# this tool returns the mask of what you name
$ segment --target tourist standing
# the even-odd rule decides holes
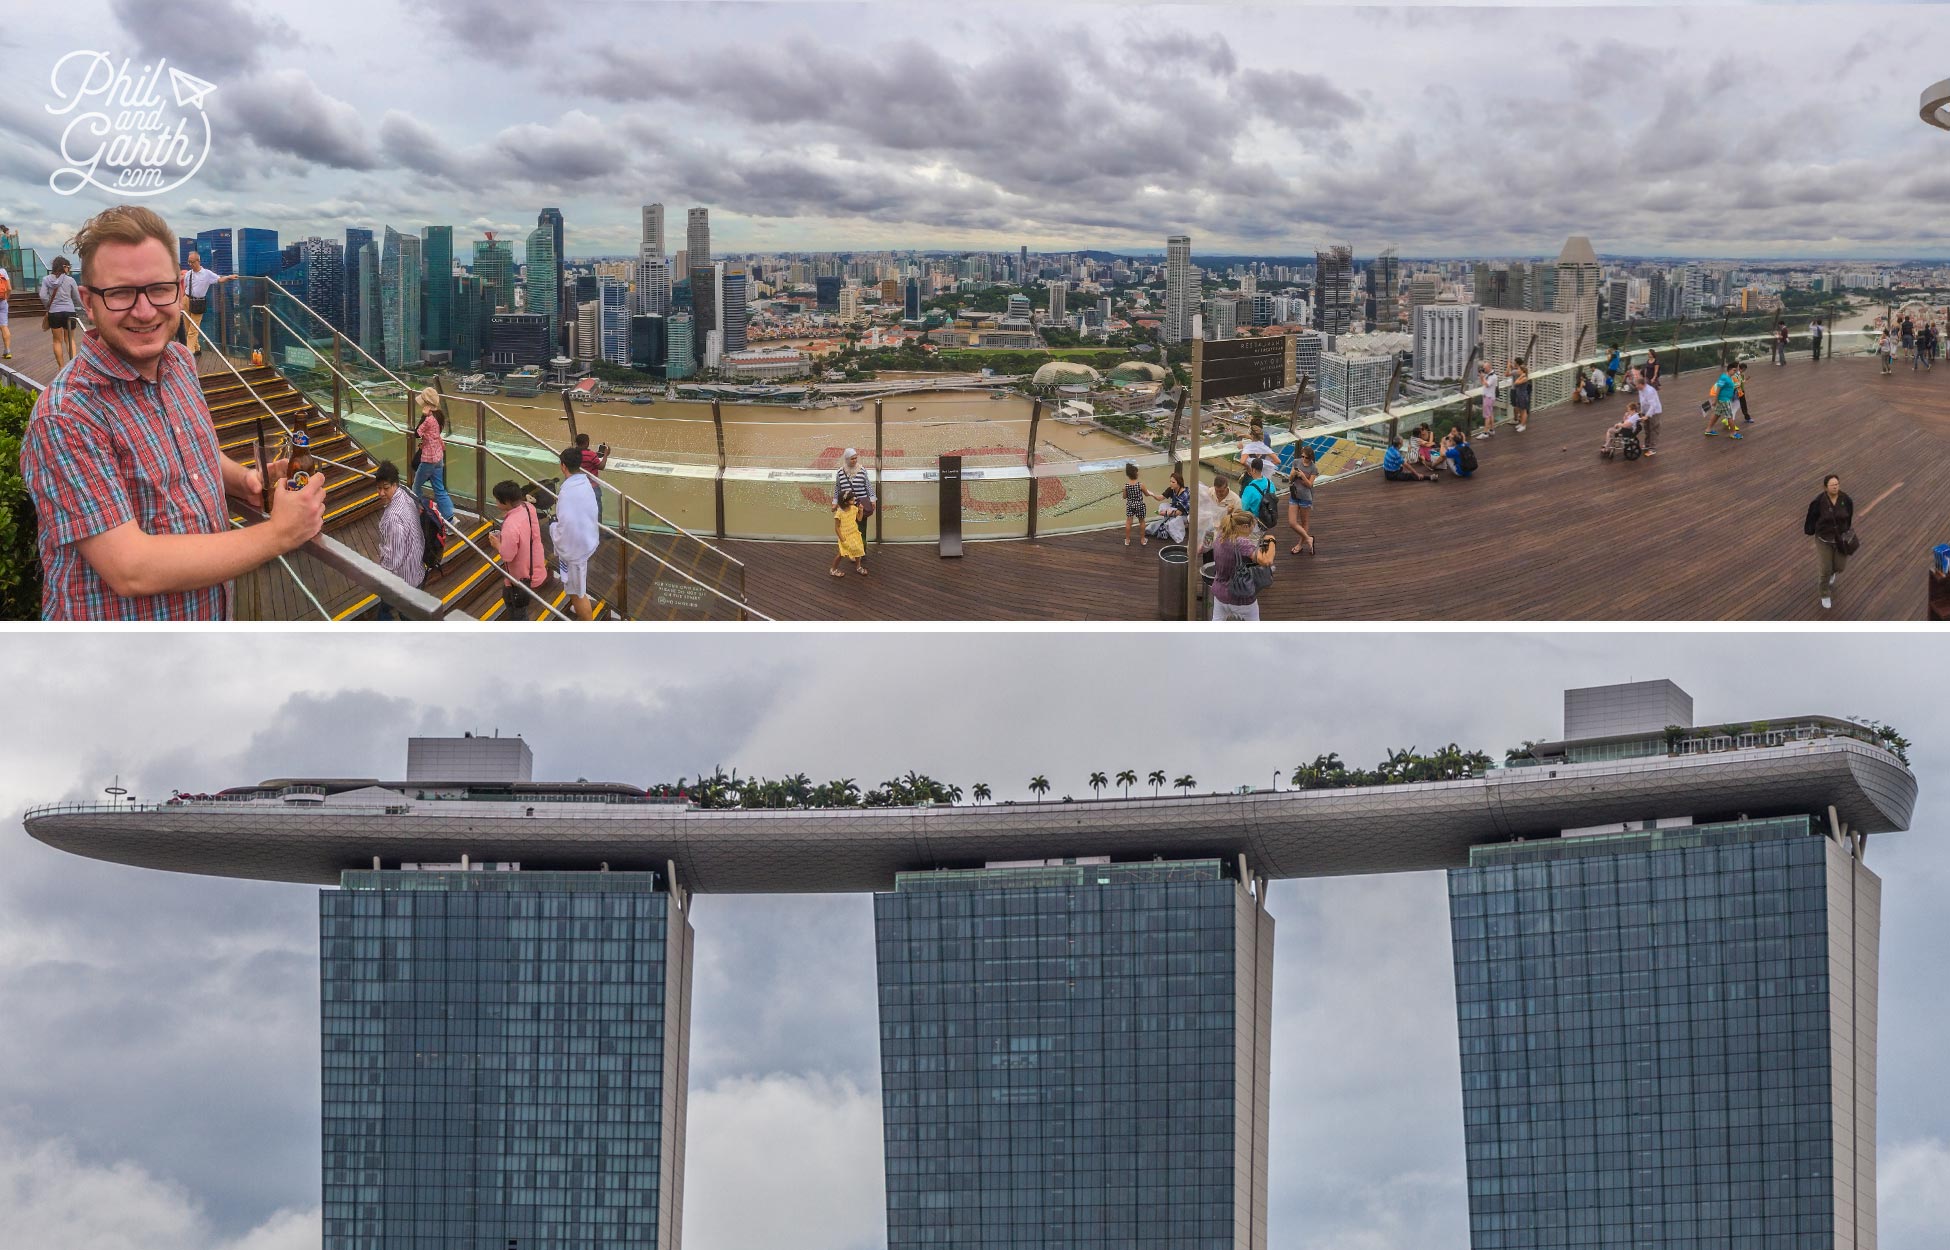
[[[1137,528],[1140,546],[1148,546],[1148,537],[1145,533],[1145,525],[1147,518],[1147,498],[1163,501],[1164,497],[1144,486],[1140,480],[1138,467],[1133,461],[1125,464],[1125,482],[1123,486],[1125,517],[1124,546],[1130,546],[1133,527]]]
[[[582,470],[594,477],[598,477],[607,466],[610,453],[608,445],[603,442],[592,449],[590,435],[586,433],[578,433],[575,437],[575,446],[580,456]]]
[[[1642,381],[1637,391],[1637,396],[1640,413],[1640,425],[1643,454],[1649,457],[1655,453],[1662,404],[1657,386],[1649,381]]]
[[[1839,477],[1832,473],[1825,476],[1822,490],[1808,506],[1803,532],[1815,539],[1818,567],[1818,587],[1822,609],[1831,609],[1837,579],[1859,543],[1852,528],[1853,500],[1841,490]]]
[[[71,272],[71,264],[65,256],[57,256],[40,285],[39,294],[45,307],[57,369],[74,360],[76,351],[74,333],[81,307],[81,295],[79,285]],[[148,310],[161,316],[160,311],[151,303]]]
[[[1819,361],[1822,357],[1822,352],[1824,329],[1820,319],[1813,320],[1810,327],[1812,360]]]
[[[447,489],[444,458],[444,410],[439,392],[430,386],[419,391],[417,402],[419,420],[416,432],[418,447],[414,454],[412,490],[417,499],[424,488],[431,487],[432,496],[444,521],[452,522],[455,508]]]
[[[1289,489],[1288,516],[1290,526],[1302,539],[1291,548],[1291,554],[1300,555],[1303,550],[1310,555],[1314,553],[1315,545],[1310,530],[1310,523],[1314,501],[1314,487],[1318,473],[1316,461],[1311,448],[1304,439],[1297,443],[1288,484]]]
[[[410,586],[420,587],[425,575],[425,549],[416,497],[401,489],[400,476],[396,463],[384,459],[376,466],[374,478],[382,503],[379,525],[379,564]],[[381,599],[376,610],[377,620],[392,621],[400,619],[392,606]]]
[[[13,354],[11,350],[11,334],[9,322],[9,306],[12,293],[12,278],[10,270],[6,265],[0,263],[0,359],[11,359]],[[0,239],[4,238],[4,228],[0,228]]]
[[[1497,390],[1501,380],[1494,368],[1487,364],[1480,364],[1478,368],[1482,389],[1482,408],[1483,422],[1482,437],[1490,437],[1494,431]]]
[[[1523,357],[1514,360],[1510,398],[1515,431],[1526,432],[1532,393],[1532,385],[1528,368]]]
[[[844,450],[842,465],[836,472],[833,496],[834,508],[838,508],[842,491],[849,492],[859,513],[858,521],[864,542],[865,525],[877,509],[877,503],[870,477],[860,462],[860,455],[857,449],[849,447]]]
[[[1278,508],[1276,500],[1277,488],[1272,479],[1270,463],[1262,457],[1253,457],[1248,466],[1249,478],[1240,489],[1240,506],[1255,518],[1261,530],[1270,532],[1277,526]]]
[[[279,490],[267,523],[232,528],[225,495],[256,505],[265,504],[264,476],[222,455],[191,356],[173,344],[180,302],[174,233],[154,210],[123,204],[88,219],[72,242],[91,281],[83,291],[95,324],[38,400],[22,441],[19,470],[38,514],[44,617],[54,620],[221,620],[229,617],[229,582],[310,540],[321,528],[325,485],[322,473],[296,491]]]
[[[1202,554],[1212,548],[1218,528],[1223,517],[1238,506],[1237,496],[1230,490],[1230,480],[1226,474],[1215,474],[1210,488],[1200,485],[1198,550]]]
[[[186,267],[179,274],[187,304],[187,314],[182,320],[185,342],[195,356],[199,357],[203,354],[200,335],[202,319],[206,312],[209,292],[222,282],[232,280],[234,275],[224,276],[202,266],[199,252],[192,251],[188,254]]]
[[[1773,354],[1773,363],[1777,366],[1785,366],[1787,362],[1787,354],[1789,335],[1788,328],[1784,320],[1777,319],[1773,332],[1772,350]]]
[[[1260,619],[1257,588],[1249,594],[1234,591],[1232,583],[1235,572],[1241,562],[1269,567],[1274,563],[1273,535],[1266,535],[1257,545],[1251,537],[1256,521],[1251,515],[1242,509],[1235,508],[1227,512],[1221,521],[1213,553],[1214,574],[1211,589],[1213,621],[1256,621]]]
[[[568,595],[573,599],[577,620],[588,621],[594,620],[593,605],[587,587],[588,564],[601,542],[600,505],[594,479],[583,470],[581,451],[573,446],[563,450],[558,457],[565,476],[558,490],[554,521],[551,527],[559,576]]]
[[[502,512],[502,522],[489,536],[504,574],[503,619],[519,619],[533,598],[522,586],[538,591],[547,581],[547,565],[541,537],[538,513],[533,503],[511,479],[495,484],[493,495]]]
[[[1743,423],[1751,425],[1754,421],[1749,409],[1747,393],[1747,374],[1744,362],[1736,362],[1731,370],[1735,387],[1736,398]]]
[[[836,530],[837,550],[829,570],[831,576],[841,578],[845,576],[840,566],[843,560],[851,560],[860,576],[868,574],[864,564],[864,543],[859,522],[861,510],[850,488],[842,487],[833,510]]]
[[[1655,350],[1648,349],[1645,363],[1643,367],[1643,379],[1645,383],[1656,387],[1660,384],[1662,377],[1662,368]]]
[[[1903,359],[1911,364],[1913,370],[1915,366],[1915,330],[1912,320],[1906,316],[1902,320],[1900,326],[1900,337]]]
[[[1621,367],[1621,347],[1615,343],[1611,347],[1608,359],[1604,367],[1605,379],[1605,392],[1608,396],[1614,394],[1616,390],[1617,377]]]
[[[1884,375],[1892,374],[1896,344],[1895,336],[1889,329],[1885,329],[1880,336],[1877,347],[1877,354],[1881,363],[1880,372]]]

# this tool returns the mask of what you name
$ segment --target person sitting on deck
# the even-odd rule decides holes
[[[1460,425],[1452,429],[1444,441],[1443,455],[1452,472],[1460,478],[1471,478],[1477,467],[1477,457],[1472,445],[1468,441],[1466,430]]]
[[[1382,465],[1385,479],[1391,481],[1434,481],[1434,475],[1425,471],[1404,453],[1402,439],[1397,436],[1390,439],[1388,447],[1384,454]]]

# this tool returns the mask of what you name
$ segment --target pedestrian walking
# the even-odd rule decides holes
[[[599,546],[601,538],[600,502],[594,480],[584,468],[581,449],[571,445],[560,452],[559,458],[563,479],[556,493],[555,517],[550,530],[560,578],[579,621],[594,620],[593,602],[587,588],[588,565]]]
[[[1744,362],[1736,362],[1732,367],[1732,374],[1738,406],[1744,424],[1751,425],[1754,421],[1749,408],[1747,392],[1747,374]]]
[[[452,522],[454,515],[454,506],[447,488],[444,458],[445,445],[444,438],[445,420],[441,394],[429,385],[422,389],[417,396],[418,425],[416,431],[418,443],[411,462],[413,470],[412,491],[417,500],[424,488],[428,487],[444,521]]]
[[[493,487],[492,493],[501,510],[502,520],[488,537],[503,573],[503,619],[519,619],[534,599],[529,590],[539,591],[548,579],[547,565],[541,537],[539,516],[534,504],[513,480],[504,480]]]
[[[833,497],[835,509],[839,506],[842,491],[850,493],[854,505],[858,510],[858,523],[863,539],[867,522],[878,508],[872,481],[860,461],[860,454],[857,449],[849,447],[844,450],[841,468],[836,471]]]
[[[1896,338],[1890,330],[1884,329],[1879,338],[1876,351],[1880,362],[1880,373],[1886,376],[1893,373]]]
[[[1710,389],[1708,397],[1701,405],[1702,413],[1706,419],[1704,434],[1709,437],[1717,435],[1716,424],[1723,427],[1735,440],[1744,437],[1732,420],[1738,390],[1732,378],[1730,369],[1724,368]]]
[[[1836,582],[1848,559],[1858,549],[1859,541],[1853,529],[1853,501],[1842,489],[1838,475],[1830,473],[1823,479],[1823,489],[1808,506],[1803,532],[1815,539],[1818,570],[1818,588],[1822,609],[1832,609]]]
[[[76,352],[74,332],[81,308],[81,288],[71,272],[72,265],[65,256],[57,256],[40,285],[39,294],[46,310],[46,324],[51,336],[57,371],[74,359]]]
[[[424,560],[425,547],[416,498],[402,488],[398,466],[392,460],[383,460],[375,468],[374,479],[382,504],[379,522],[379,563],[411,587],[422,585],[426,570]],[[375,614],[380,621],[394,621],[400,619],[394,608],[381,599]]]
[[[833,511],[836,530],[837,550],[829,570],[831,576],[841,578],[845,576],[841,566],[842,560],[851,560],[860,575],[868,575],[864,563],[864,543],[860,526],[860,507],[851,489],[842,486]]]

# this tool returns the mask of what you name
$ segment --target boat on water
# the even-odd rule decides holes
[[[906,407],[906,411],[911,412],[916,411],[916,405],[909,405]]]
[[[863,407],[862,403],[856,402],[849,405],[849,411],[857,412],[862,411]]]
[[[626,402],[639,405],[649,405],[657,402],[655,398],[650,396],[627,396]]]

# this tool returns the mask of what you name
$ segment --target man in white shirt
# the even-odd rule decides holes
[[[1642,379],[1636,392],[1643,454],[1647,456],[1653,455],[1659,424],[1659,416],[1662,411],[1662,405],[1657,387],[1649,380]]]
[[[197,357],[201,357],[200,334],[200,322],[207,308],[207,298],[210,291],[221,282],[231,280],[235,275],[223,276],[203,267],[198,252],[192,251],[188,254],[187,265],[180,275],[187,305],[182,319],[187,345]]]
[[[563,450],[559,458],[565,475],[557,492],[556,515],[551,530],[561,580],[568,595],[572,598],[577,619],[585,621],[593,620],[593,604],[587,590],[588,563],[600,543],[600,502],[594,482],[583,469],[580,448],[570,447]]]

